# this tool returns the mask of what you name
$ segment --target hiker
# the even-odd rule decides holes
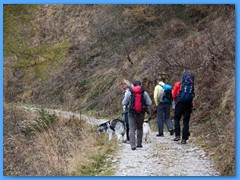
[[[123,114],[125,122],[126,128],[126,135],[127,139],[123,142],[128,143],[130,142],[129,133],[129,129],[128,114],[129,104],[125,105],[123,105]],[[126,94],[129,90],[130,86],[131,88],[131,84],[128,80],[124,79],[123,79],[121,83],[121,88],[123,89],[124,93],[123,98],[122,96],[122,100],[123,100]]]
[[[192,102],[195,95],[194,90],[194,76],[192,73],[188,72],[184,72],[182,76],[182,78],[181,82],[176,82],[173,89],[172,96],[175,101],[174,118],[174,126],[175,136],[174,141],[179,141],[180,139],[180,132],[181,134],[180,123],[181,118],[183,115],[183,121],[182,138],[181,143],[185,145],[190,135],[189,130],[189,126],[190,116],[192,112],[193,103]]]
[[[141,82],[139,81],[134,81],[133,84],[134,87],[130,88],[126,93],[124,99],[123,98],[122,103],[123,105],[127,105],[129,104],[128,114],[129,128],[129,133],[131,149],[135,151],[137,147],[140,148],[142,147],[143,127],[144,118],[145,114],[146,108],[152,104],[152,102],[148,94],[141,86]],[[137,139],[135,139],[135,132],[137,135]]]
[[[155,104],[157,108],[157,112],[158,128],[158,134],[155,136],[162,137],[164,136],[163,130],[164,128],[164,121],[170,134],[171,135],[175,134],[174,133],[172,122],[170,119],[170,108],[172,101],[172,88],[170,85],[166,84],[165,83],[165,78],[161,77],[157,79],[157,84],[154,89],[154,98]]]

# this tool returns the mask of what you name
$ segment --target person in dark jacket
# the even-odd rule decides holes
[[[183,116],[183,121],[182,138],[181,143],[184,144],[186,144],[187,140],[188,140],[190,135],[189,130],[189,125],[190,117],[192,112],[193,104],[192,100],[188,102],[182,102],[180,96],[181,82],[176,82],[174,85],[172,93],[172,98],[173,98],[175,102],[174,119],[174,126],[175,136],[174,141],[179,141],[181,133],[180,124],[181,117]],[[194,92],[194,87],[193,89],[193,94]]]

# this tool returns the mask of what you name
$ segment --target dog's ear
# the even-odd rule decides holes
[[[110,127],[111,121],[108,121],[106,124],[108,128]]]

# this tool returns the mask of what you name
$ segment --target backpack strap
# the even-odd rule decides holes
[[[165,85],[157,84],[163,88],[164,86]]]
[[[144,95],[145,91],[144,88],[141,87],[142,95],[142,100],[141,98],[142,103],[141,101],[142,105],[142,110],[145,112],[147,106],[145,100]]]

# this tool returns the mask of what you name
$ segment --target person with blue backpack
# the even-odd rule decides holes
[[[175,82],[173,90],[172,95],[174,102],[175,100],[174,120],[174,126],[175,136],[174,141],[179,141],[181,133],[180,122],[182,115],[183,117],[182,139],[181,143],[185,145],[190,135],[189,130],[189,123],[193,105],[193,99],[195,95],[194,86],[194,77],[193,73],[185,71],[182,76],[181,81],[182,82]]]
[[[158,84],[155,86],[154,91],[154,101],[157,108],[158,129],[158,134],[155,136],[162,137],[164,136],[163,130],[164,128],[164,122],[165,122],[169,132],[170,132],[170,135],[173,135],[174,133],[172,122],[170,119],[170,108],[172,101],[172,89],[171,85],[167,84],[165,84],[165,78],[161,77],[157,80]]]

